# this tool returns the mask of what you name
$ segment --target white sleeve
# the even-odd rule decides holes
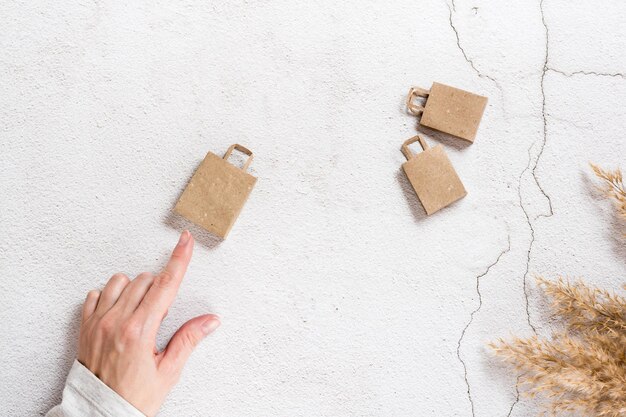
[[[45,417],[146,417],[142,413],[125,400],[118,394],[106,385],[84,366],[75,360],[67,379],[63,394],[62,403],[50,410]]]

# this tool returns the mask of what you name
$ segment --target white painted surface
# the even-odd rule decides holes
[[[570,2],[561,0],[527,1],[404,1],[388,2],[186,1],[179,2],[9,1],[0,2],[0,259],[1,329],[0,416],[29,416],[41,414],[59,400],[63,379],[75,354],[78,308],[87,290],[99,287],[117,270],[132,274],[160,268],[184,223],[169,211],[205,152],[223,153],[233,141],[247,145],[258,155],[251,169],[260,181],[228,240],[220,244],[192,227],[198,242],[192,265],[163,330],[163,341],[187,318],[209,310],[222,315],[223,327],[198,349],[161,412],[165,416],[472,416],[471,394],[474,416],[506,416],[515,402],[515,377],[494,363],[484,344],[500,336],[530,334],[529,320],[543,335],[550,329],[531,277],[535,274],[579,276],[608,288],[617,288],[626,273],[625,251],[611,205],[596,195],[586,162],[625,168],[626,5],[620,0]],[[416,133],[416,120],[401,109],[409,85],[428,87],[434,80],[487,95],[490,100],[476,143],[470,146],[444,135],[424,130],[431,144],[442,142],[470,194],[461,202],[427,219],[400,170],[402,141]],[[509,415],[526,416],[535,411],[531,401],[522,399]],[[527,270],[528,315],[523,294]]]

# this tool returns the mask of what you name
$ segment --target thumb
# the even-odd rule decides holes
[[[220,324],[219,317],[213,314],[208,314],[202,316],[196,317],[188,321],[174,334],[163,353],[161,365],[165,365],[166,369],[174,369],[180,372],[196,346],[208,335],[218,328]]]

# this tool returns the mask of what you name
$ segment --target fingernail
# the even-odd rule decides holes
[[[184,245],[188,242],[191,235],[189,231],[188,230],[184,230],[179,239],[178,244],[179,246],[183,246]]]
[[[219,327],[221,323],[220,323],[219,319],[215,318],[216,317],[211,317],[202,324],[202,330],[205,335],[207,335],[211,333]]]

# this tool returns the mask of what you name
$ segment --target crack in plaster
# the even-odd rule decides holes
[[[489,265],[484,273],[476,277],[476,289],[479,299],[479,306],[471,313],[469,322],[465,325],[457,344],[457,356],[463,367],[464,371],[464,379],[467,389],[467,395],[470,403],[472,416],[475,417],[475,408],[473,399],[471,395],[471,387],[467,375],[467,367],[465,362],[462,358],[460,352],[461,345],[467,330],[473,321],[474,315],[482,308],[482,295],[480,291],[480,279],[488,273],[492,267],[496,265],[504,254],[511,250],[510,233],[507,238],[508,242],[507,249],[503,250],[493,264]],[[453,13],[456,13],[456,5],[455,0],[451,0],[451,6],[446,3],[449,11],[449,24],[455,35],[457,47],[460,51],[466,61],[479,77],[485,79],[492,81],[500,93],[503,114],[506,120],[507,114],[504,102],[504,90],[498,81],[493,77],[483,73],[478,69],[461,44],[459,31],[454,24],[453,17]],[[527,256],[526,271],[524,275],[524,291],[528,324],[535,332],[535,329],[530,320],[528,296],[526,288],[526,278],[528,274],[530,259],[530,253],[534,239],[534,229],[527,213],[522,204],[521,191],[521,179],[523,175],[530,167],[530,158],[529,163],[526,169],[522,173],[519,178],[520,184],[518,190],[520,201],[520,206],[523,210],[530,228],[532,237]],[[547,69],[547,50],[544,65],[541,85],[543,98],[543,104],[542,113],[544,121],[544,140],[543,144],[545,147],[547,128],[545,114],[545,95],[543,89],[543,78]],[[535,170],[543,149],[543,146],[532,171],[537,185],[543,194],[548,200],[550,207],[550,215],[552,215],[552,206],[550,198],[544,191],[540,185],[535,175]],[[519,392],[516,385],[517,397],[514,403],[512,404],[507,417],[510,417],[514,407],[519,401]]]
[[[526,269],[523,278],[523,290],[525,302],[525,310],[528,324],[535,334],[536,333],[536,329],[531,321],[529,309],[529,297],[527,289],[527,277],[529,272],[529,268],[532,248],[534,244],[535,236],[534,226],[530,219],[529,215],[523,204],[523,200],[521,190],[521,186],[523,175],[530,169],[531,159],[530,151],[533,145],[528,150],[528,163],[526,167],[519,176],[518,183],[518,192],[519,204],[524,214],[531,233],[531,238],[527,252]]]
[[[603,77],[609,77],[622,78],[626,79],[626,74],[622,73],[606,73],[593,71],[581,70],[570,72],[563,71],[552,67],[547,67],[546,70],[560,74],[566,77],[572,77],[576,75],[593,75]]]
[[[455,34],[457,47],[460,51],[466,61],[477,75],[481,78],[490,80],[495,85],[499,92],[501,103],[501,108],[504,118],[508,118],[507,110],[504,104],[505,98],[503,89],[499,82],[493,77],[487,74],[482,73],[476,66],[473,60],[469,56],[461,44],[459,31],[454,24],[453,19],[453,14],[456,13],[456,4],[455,0],[451,0],[451,6],[447,3],[446,3],[449,13],[449,25]]]
[[[533,163],[531,151],[536,143],[531,144],[528,150],[528,164],[519,176],[518,183],[518,194],[520,207],[523,212],[530,230],[531,237],[526,256],[526,267],[523,277],[523,289],[527,322],[533,333],[537,332],[535,327],[532,323],[530,313],[530,305],[527,280],[530,268],[531,255],[535,240],[535,229],[534,222],[540,218],[548,218],[554,215],[553,207],[551,198],[541,185],[536,171],[544,152],[547,141],[547,122],[545,80],[548,71],[555,72],[567,77],[572,77],[576,75],[591,75],[607,77],[626,78],[626,73],[606,73],[583,70],[568,72],[549,67],[549,29],[545,18],[544,7],[544,0],[540,0],[539,5],[541,20],[545,33],[545,51],[540,80],[541,102],[541,112],[543,128],[543,134],[538,153]],[[529,170],[534,182],[548,204],[549,212],[537,214],[532,220],[523,203],[521,187],[523,177]],[[467,366],[460,353],[461,345],[467,330],[472,323],[475,315],[482,307],[482,295],[480,291],[480,278],[484,277],[492,267],[496,265],[504,254],[510,251],[510,235],[508,235],[508,248],[501,252],[495,262],[488,266],[484,273],[476,277],[476,290],[479,300],[479,306],[470,314],[470,319],[463,330],[457,344],[457,356],[464,369],[464,378],[467,388],[467,393],[471,408],[472,416],[475,416],[474,404],[469,381],[467,377]],[[478,69],[461,44],[459,32],[453,21],[453,13],[456,13],[456,0],[451,0],[452,6],[448,5],[449,15],[449,24],[455,35],[457,46],[466,61],[479,77],[493,82],[500,91],[503,101],[503,112],[504,110],[504,96],[503,89],[495,78],[482,72]],[[520,400],[519,381],[519,375],[515,386],[516,397],[509,410],[507,417],[511,416],[514,409]]]
[[[545,79],[546,75],[549,70],[549,31],[545,17],[543,6],[545,0],[540,0],[539,7],[542,23],[545,33],[545,52],[540,81],[540,88],[542,101],[541,108],[541,112],[543,128],[543,134],[539,150],[533,164],[533,159],[531,155],[531,151],[536,142],[531,145],[528,150],[528,163],[525,169],[521,173],[518,180],[518,190],[519,204],[524,214],[531,233],[531,239],[527,250],[526,269],[523,278],[523,290],[525,302],[525,309],[528,323],[530,328],[536,333],[536,327],[531,323],[528,287],[528,277],[530,265],[531,255],[535,240],[535,232],[534,221],[542,217],[547,218],[554,215],[551,198],[545,191],[541,185],[536,172],[538,166],[545,149],[547,141],[547,121],[546,106]],[[549,208],[549,212],[539,214],[531,220],[530,216],[524,205],[521,190],[522,179],[529,170],[537,187],[548,203]]]
[[[455,34],[457,47],[461,52],[463,56],[466,61],[476,73],[480,78],[485,78],[490,80],[501,90],[500,86],[496,79],[489,75],[482,73],[475,65],[472,59],[470,59],[465,50],[462,46],[460,40],[460,36],[458,30],[454,24],[453,19],[453,15],[456,11],[455,1],[452,1],[452,7],[449,5],[447,5],[449,12],[449,24]]]
[[[524,274],[523,284],[527,318],[528,323],[532,330],[536,333],[536,329],[531,322],[529,308],[529,297],[527,285],[527,278],[529,271],[530,258],[535,239],[535,230],[533,222],[540,218],[547,218],[553,216],[554,212],[551,198],[546,192],[542,186],[538,178],[537,169],[544,152],[546,146],[548,134],[547,129],[547,115],[546,106],[545,79],[548,71],[554,72],[567,77],[571,77],[577,75],[589,75],[626,78],[626,74],[622,73],[603,73],[594,71],[580,70],[572,72],[567,72],[553,68],[549,66],[549,29],[546,20],[544,10],[544,0],[540,0],[539,5],[541,20],[545,33],[545,52],[540,81],[541,98],[542,98],[541,110],[543,129],[543,135],[539,150],[531,169],[530,167],[532,160],[530,152],[535,144],[534,142],[529,149],[529,163],[519,176],[519,194],[520,206],[525,216],[531,232],[531,239],[527,254],[526,270]],[[521,181],[525,173],[530,170],[534,181],[540,191],[548,203],[549,209],[548,213],[542,213],[537,215],[531,220],[528,213],[524,207],[521,194]]]
[[[545,54],[541,78],[540,82],[542,99],[542,110],[543,132],[543,137],[541,146],[532,170],[532,175],[537,186],[549,204],[549,214],[541,214],[535,217],[535,219],[542,217],[551,217],[553,214],[552,202],[550,196],[545,192],[538,179],[536,172],[539,163],[545,148],[547,140],[547,128],[546,105],[546,97],[544,85],[545,77],[548,70],[549,54],[549,30],[545,18],[543,7],[544,0],[540,0],[540,7],[541,18],[545,31]]]
[[[467,389],[467,393],[471,408],[472,416],[475,416],[474,403],[472,398],[470,385],[467,374],[467,366],[461,355],[460,349],[467,330],[472,323],[475,315],[482,307],[482,294],[480,290],[480,282],[482,277],[486,276],[493,267],[498,264],[503,255],[509,252],[511,248],[511,244],[510,233],[507,237],[508,246],[502,250],[494,262],[489,265],[484,272],[476,276],[476,293],[477,293],[479,302],[477,307],[470,313],[470,319],[463,329],[457,343],[457,348],[456,350],[457,356],[463,367],[464,371],[464,378]]]
[[[550,115],[550,119],[559,122],[570,125],[571,126],[577,129],[582,129],[586,130],[593,129],[594,127],[592,123],[588,121],[583,121],[579,122],[564,118],[553,115]]]
[[[507,415],[507,417],[510,417],[515,407],[519,402],[520,398],[519,384],[520,376],[518,376],[516,381],[515,388],[516,394],[516,398],[514,402],[513,402]]]

